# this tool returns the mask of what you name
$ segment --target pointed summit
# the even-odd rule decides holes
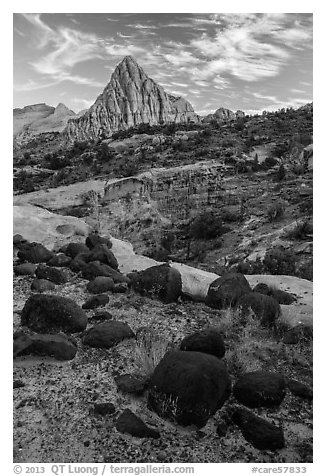
[[[59,115],[69,115],[74,116],[75,114],[75,112],[69,109],[65,104],[61,103],[59,103],[56,107],[54,111],[54,114]]]
[[[132,56],[126,56],[116,67],[108,84],[90,108],[83,116],[69,120],[66,131],[70,141],[96,139],[105,136],[109,137],[114,131],[125,130],[143,123],[147,123],[151,125],[163,122],[198,122],[198,118],[189,102],[182,98],[176,98],[167,94],[162,87],[153,81],[138,64]]]

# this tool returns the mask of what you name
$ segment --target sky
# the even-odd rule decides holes
[[[13,49],[14,107],[23,107],[30,104],[45,103],[55,107],[60,101],[76,112],[91,106],[108,82],[115,67],[126,55],[131,55],[151,78],[163,87],[169,93],[183,97],[190,101],[197,113],[203,115],[213,112],[221,106],[235,111],[239,109],[251,114],[265,110],[276,110],[283,107],[299,107],[313,100],[313,17],[310,13],[197,13],[119,13],[14,13],[13,18]]]

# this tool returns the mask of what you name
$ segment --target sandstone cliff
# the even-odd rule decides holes
[[[147,76],[143,69],[128,55],[115,69],[108,84],[90,108],[82,117],[70,120],[67,126],[66,132],[69,140],[84,140],[97,138],[104,134],[109,137],[114,131],[124,130],[142,123],[156,124],[160,122],[186,122],[199,120],[190,103],[180,97],[175,97],[167,94],[164,89]]]
[[[28,106],[19,110],[14,110],[14,138],[17,143],[22,143],[30,140],[39,134],[49,132],[62,132],[66,126],[69,118],[76,116],[74,112],[61,103],[59,103],[56,108],[43,104]]]
[[[29,125],[36,120],[43,119],[54,113],[55,108],[44,103],[29,105],[22,108],[15,108],[13,111],[13,132],[14,136],[18,135],[25,127]]]

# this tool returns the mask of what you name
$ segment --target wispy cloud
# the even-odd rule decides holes
[[[103,41],[92,34],[88,34],[74,29],[63,27],[59,27],[55,30],[49,27],[41,18],[41,14],[25,14],[23,15],[34,27],[33,32],[36,36],[38,44],[38,49],[47,49],[46,53],[30,63],[35,71],[54,80],[54,84],[64,81],[70,81],[79,84],[98,87],[103,85],[95,80],[77,75],[72,72],[75,65],[90,60],[103,57]]]
[[[131,44],[120,45],[112,43],[113,44],[109,44],[105,45],[105,49],[108,54],[115,56],[119,56],[136,55],[144,53],[146,51],[144,48]]]

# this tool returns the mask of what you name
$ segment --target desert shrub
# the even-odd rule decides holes
[[[196,158],[205,156],[209,154],[210,150],[207,148],[200,148],[196,150],[194,154]]]
[[[311,223],[306,220],[303,220],[305,221],[296,224],[294,228],[287,232],[284,236],[286,238],[290,240],[304,240],[311,235],[312,235],[313,231],[313,227],[312,223]]]
[[[130,160],[125,164],[123,164],[120,168],[120,172],[123,177],[129,177],[137,175],[139,172],[139,162],[136,160]]]
[[[58,153],[55,153],[51,154],[47,154],[47,167],[52,170],[59,170],[64,168],[68,166],[70,162],[68,158],[64,155],[59,155]]]
[[[277,181],[281,181],[285,179],[286,175],[286,172],[283,164],[282,163],[279,167],[279,168],[276,175],[276,179]]]
[[[278,202],[274,204],[268,209],[267,214],[268,220],[271,222],[275,221],[283,217],[285,209],[285,205],[281,202]]]
[[[299,210],[300,212],[308,215],[312,215],[313,213],[313,200],[311,199],[307,199],[299,204]]]
[[[313,261],[312,259],[308,261],[300,266],[297,271],[297,276],[303,279],[307,279],[308,280],[313,281]]]
[[[33,175],[29,173],[24,170],[20,170],[22,171],[19,171],[14,179],[13,186],[14,184],[14,190],[16,191],[20,191],[24,193],[26,193],[33,192],[35,189],[34,184]]]
[[[99,163],[103,163],[108,162],[111,160],[115,157],[115,153],[113,149],[109,147],[107,143],[105,142],[101,142],[97,148],[96,154],[96,158]]]
[[[296,258],[294,253],[290,250],[285,249],[282,247],[276,247],[266,252],[263,262],[264,267],[266,273],[274,275],[295,275],[295,268]]]
[[[271,168],[278,164],[278,160],[272,157],[266,157],[262,164],[267,169]]]
[[[212,212],[204,212],[196,217],[190,225],[189,234],[191,238],[200,239],[213,239],[227,232],[228,230],[223,224],[221,217],[217,215]]]

